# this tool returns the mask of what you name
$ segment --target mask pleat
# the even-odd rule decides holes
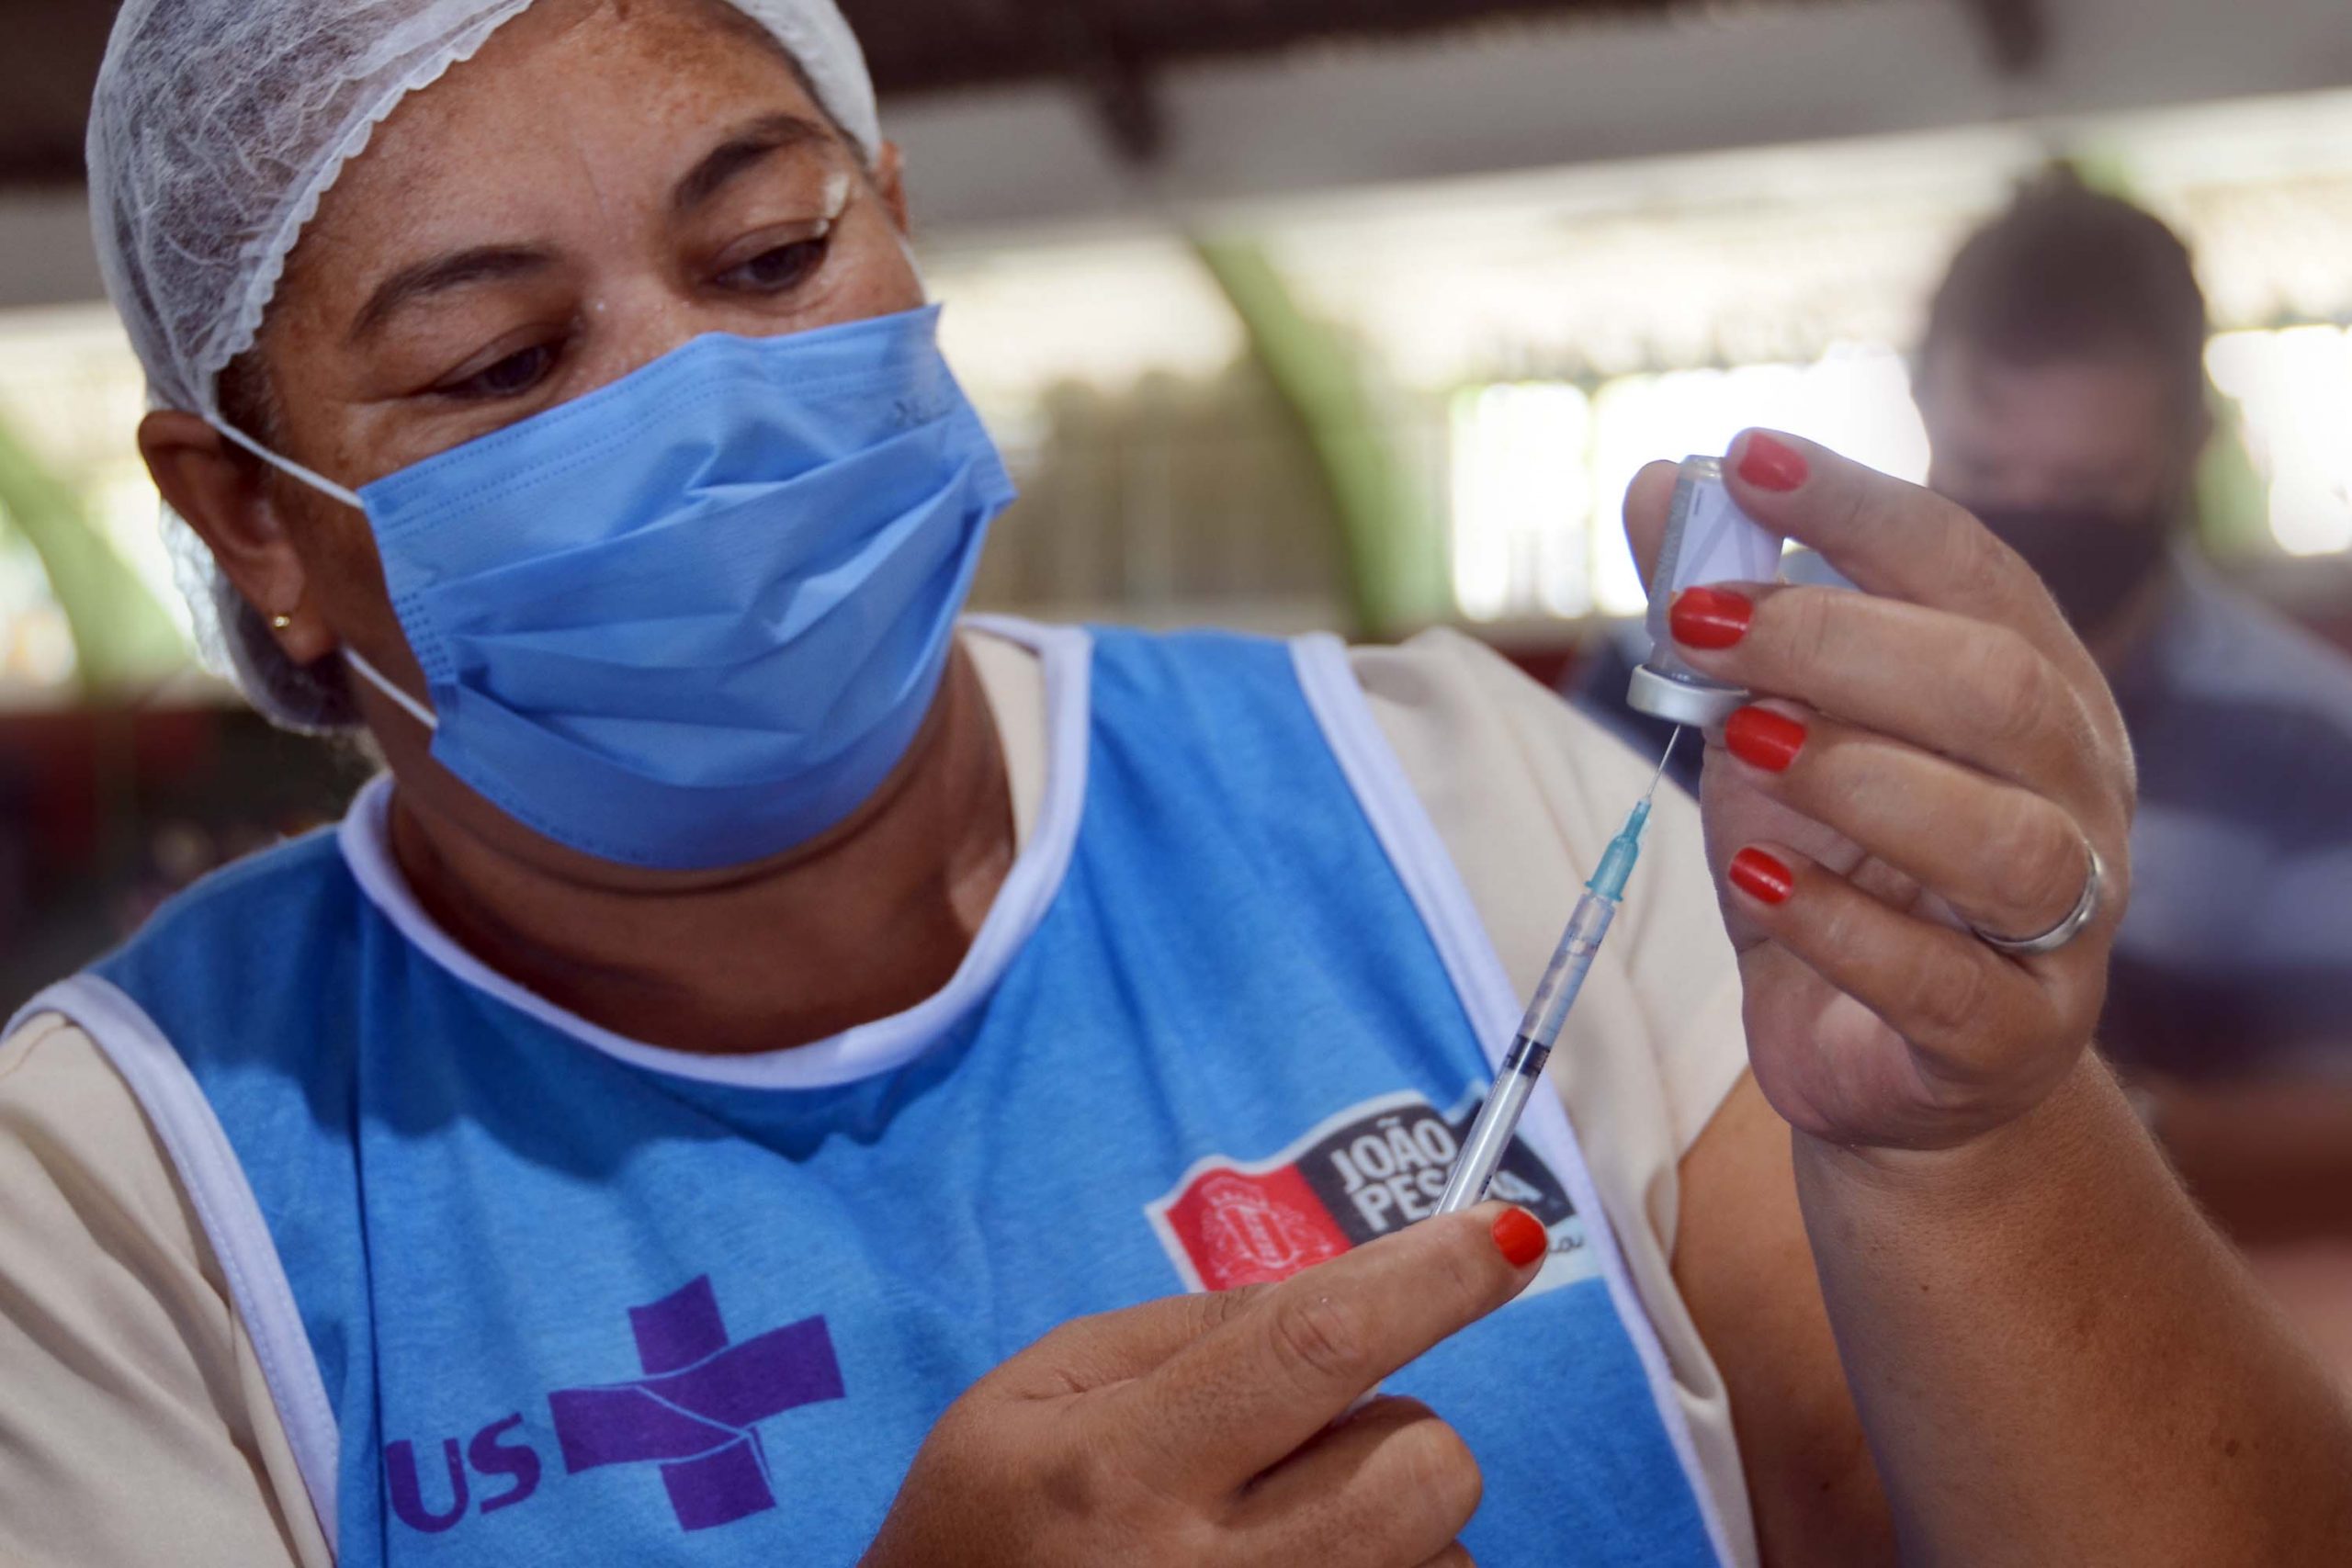
[[[403,626],[432,683],[436,759],[533,829],[593,855],[649,866],[697,869],[766,858],[825,831],[875,790],[904,754],[936,693],[989,524],[1013,497],[999,456],[937,352],[935,310],[774,339],[705,338],[590,396],[393,476],[363,492]]]

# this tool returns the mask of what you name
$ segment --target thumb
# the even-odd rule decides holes
[[[1652,582],[1679,475],[1679,466],[1669,461],[1656,461],[1645,466],[1631,483],[1624,502],[1623,513],[1629,544],[1645,584]]]

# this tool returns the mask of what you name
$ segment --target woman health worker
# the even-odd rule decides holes
[[[1460,641],[1387,652],[956,623],[977,549],[1011,487],[940,356],[858,51],[822,0],[132,0],[121,16],[95,108],[91,164],[108,278],[153,386],[141,445],[168,502],[209,547],[223,637],[252,694],[289,722],[368,728],[390,766],[342,828],[217,877],[14,1024],[0,1068],[0,1556],[37,1562],[1347,1563],[2305,1562],[2343,1560],[2346,1418],[2179,1194],[2086,1044],[2123,883],[2131,768],[2105,689],[2030,574],[1956,509],[1805,446],[1757,434],[1735,455],[1739,499],[1876,594],[1694,593],[1677,633],[1698,665],[1772,696],[1710,754],[1705,815],[1667,807],[1645,884],[1496,1206],[1415,1226],[1522,990],[1642,767]],[[2094,847],[2109,865],[2101,918],[2062,952],[2014,961],[1968,931],[2042,932],[2079,903]],[[1663,477],[1631,498],[1636,537],[1657,535]]]

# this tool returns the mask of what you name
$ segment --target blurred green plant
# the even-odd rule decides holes
[[[1198,240],[1195,251],[1246,326],[1254,354],[1303,425],[1342,524],[1357,634],[1377,639],[1399,636],[1449,617],[1453,608],[1444,523],[1395,440],[1394,394],[1367,355],[1340,330],[1301,310],[1286,281],[1259,245],[1241,240]]]
[[[152,682],[181,668],[187,661],[185,645],[171,617],[93,523],[77,494],[0,423],[0,528],[20,534],[38,556],[74,638],[78,684],[86,696],[107,696]]]
[[[2211,395],[2216,434],[2201,459],[2196,479],[2197,530],[2200,541],[2213,556],[2227,562],[2272,557],[2278,552],[2271,529],[2269,491],[2247,442],[2243,408],[2237,401],[2214,389]]]

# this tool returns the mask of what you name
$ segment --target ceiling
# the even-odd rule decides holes
[[[1317,44],[1577,17],[1664,17],[1698,0],[844,0],[886,97],[1046,81],[1066,81],[1088,96],[1108,137],[1129,157],[1148,160],[1159,148],[1162,132],[1152,84],[1170,66],[1201,60],[1266,53]],[[78,182],[88,89],[102,54],[116,0],[0,0],[0,35],[11,40],[0,58],[0,186],[62,186]],[[2040,44],[2039,0],[1957,0],[1980,15],[1997,57],[2014,65],[2030,63]],[[1823,0],[1704,0],[1709,6],[1810,4]]]

